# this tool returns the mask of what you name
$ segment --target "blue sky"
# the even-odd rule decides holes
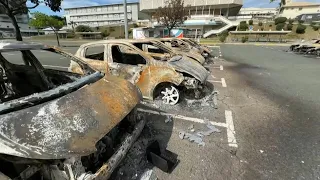
[[[63,8],[67,8],[81,6],[87,6],[104,4],[117,3],[121,3],[124,1],[122,0],[63,0],[62,6],[62,10]],[[244,7],[274,7],[278,6],[278,2],[270,3],[268,2],[271,0],[244,0]],[[47,14],[62,15],[63,15],[63,10],[60,12],[56,12],[58,13],[53,12],[48,8],[44,5],[42,4],[30,12],[39,11]],[[295,1],[314,2],[319,2],[319,0],[297,0]],[[126,0],[129,2],[135,2],[139,0],[137,0]]]

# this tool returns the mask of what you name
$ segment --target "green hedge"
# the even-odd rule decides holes
[[[276,30],[279,31],[280,31],[284,28],[285,24],[286,23],[280,23],[276,25]]]
[[[305,32],[306,26],[305,26],[301,24],[300,23],[297,27],[296,32],[298,34],[304,34]]]
[[[287,20],[287,18],[285,17],[279,17],[275,19],[275,25],[277,25],[281,23],[285,23]]]

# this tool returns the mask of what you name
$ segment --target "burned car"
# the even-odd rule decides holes
[[[320,40],[316,39],[315,40],[307,41],[301,40],[303,41],[298,41],[290,45],[289,50],[294,52],[307,54],[314,52],[317,52],[317,47],[316,49],[315,44],[319,44],[320,42]]]
[[[197,60],[200,64],[204,64],[206,59],[196,50],[189,44],[179,39],[173,38],[162,38],[158,40],[160,41],[166,45],[179,53],[182,53],[188,57]]]
[[[141,132],[146,120],[137,117],[136,106],[142,98],[140,91],[131,83],[123,79],[101,72],[90,67],[87,63],[76,57],[55,47],[32,43],[2,41],[0,45],[0,80],[1,92],[0,115],[0,179],[91,179],[107,179],[129,149],[131,144]],[[82,74],[74,73],[57,69],[44,68],[43,62],[70,62],[71,60],[81,68]],[[123,132],[131,133],[118,143],[120,134],[127,134]]]
[[[205,59],[200,55],[197,53],[193,53],[172,49],[174,48],[169,47],[162,42],[158,39],[152,38],[154,39],[147,39],[131,40],[127,41],[130,42],[141,50],[142,50],[146,53],[147,53],[153,57],[157,60],[161,60],[165,58],[170,58],[178,54],[184,56],[183,59],[190,59],[201,64],[202,66],[205,62]]]
[[[193,60],[180,55],[170,54],[163,54],[161,58],[159,55],[151,56],[150,53],[147,53],[138,48],[139,44],[134,44],[133,42],[139,43],[138,41],[128,40],[104,40],[85,44],[81,46],[76,53],[76,55],[84,60],[94,67],[102,71],[110,73],[128,80],[139,87],[142,93],[144,99],[153,100],[160,96],[166,104],[174,105],[178,103],[182,92],[190,90],[194,93],[194,97],[199,97],[204,83],[206,82],[209,72],[201,65]],[[77,72],[79,68],[72,63],[70,66],[70,71]]]
[[[194,49],[199,53],[208,60],[212,61],[213,63],[213,59],[215,58],[214,52],[213,54],[212,50],[206,46],[201,45],[199,44],[195,41],[191,39],[187,38],[181,38],[181,40],[191,45],[193,48]]]

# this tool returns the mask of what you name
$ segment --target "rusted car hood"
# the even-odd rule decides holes
[[[205,62],[205,58],[200,54],[194,50],[190,50],[189,52],[184,52],[182,53],[189,57],[197,61],[201,64],[204,64]]]
[[[128,82],[119,78],[112,76],[106,76],[92,84],[84,86],[78,90],[61,97],[54,100],[5,114],[0,115],[0,153],[26,158],[43,159],[56,159],[87,155],[96,151],[95,144],[115,126],[137,105],[141,98],[141,95],[135,86]]]
[[[178,60],[168,61],[169,64],[178,71],[186,73],[192,76],[197,79],[202,83],[204,83],[207,79],[210,73],[200,64],[192,59],[189,58],[185,56],[179,56],[180,58],[180,60]]]

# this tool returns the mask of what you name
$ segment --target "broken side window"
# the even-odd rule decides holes
[[[22,53],[19,51],[14,51],[10,52],[4,52],[0,54],[10,63],[16,65],[29,65],[29,64],[26,60]]]
[[[91,59],[94,60],[104,61],[105,58],[104,55],[105,46],[103,45],[100,45],[96,46],[91,46],[87,48],[85,54],[85,58]]]
[[[154,43],[134,43],[133,45],[146,52],[155,53],[161,53],[159,54],[169,53],[163,49],[157,47],[152,44]]]
[[[113,45],[111,48],[113,62],[124,64],[133,65],[138,65],[142,64],[142,65],[146,64],[146,60],[135,50],[134,50],[127,46],[121,45]]]

